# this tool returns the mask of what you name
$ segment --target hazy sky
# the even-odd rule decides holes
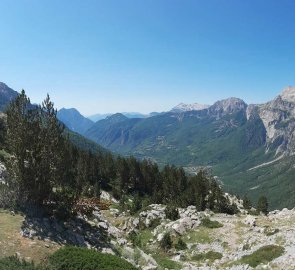
[[[277,95],[283,87],[295,84],[295,0],[106,0],[102,1],[98,0],[0,0],[0,80],[6,83],[15,90],[25,89],[33,102],[40,102],[48,91],[58,108],[65,107],[75,107],[86,115],[97,113],[125,111],[137,111],[141,112],[164,111],[181,102],[189,103],[196,102],[210,104],[219,99],[235,96],[242,98],[249,103],[255,103],[267,101]]]

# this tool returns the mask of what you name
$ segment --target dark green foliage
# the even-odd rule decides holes
[[[251,267],[255,267],[262,263],[266,264],[276,258],[280,256],[284,253],[284,248],[280,246],[272,245],[267,245],[269,246],[262,247],[253,253],[249,255],[243,256],[241,260],[240,261],[241,263],[250,265]]]
[[[105,254],[100,253],[93,250],[89,250],[84,248],[70,247],[62,248],[49,257],[48,262],[50,270],[99,270],[135,270],[136,268],[126,261],[116,256]]]
[[[5,144],[5,137],[6,129],[5,120],[4,116],[0,115],[0,148],[4,148]]]
[[[17,200],[20,204],[25,203],[30,203],[42,205],[46,202],[51,200],[54,194],[53,189],[62,190],[70,183],[69,179],[65,180],[69,167],[66,167],[65,159],[67,153],[65,150],[65,142],[62,136],[63,130],[56,117],[56,111],[48,95],[41,106],[31,106],[30,101],[23,90],[19,96],[11,103],[7,110],[7,144],[12,155],[7,165],[10,178],[10,186],[14,188],[17,195]]]
[[[261,196],[258,200],[256,210],[257,208],[257,212],[259,213],[261,212],[266,215],[268,214],[268,202],[266,197],[265,196]]]
[[[132,231],[129,235],[129,239],[130,239],[134,247],[136,247],[134,246],[140,247],[142,246],[142,242],[140,236],[134,231]]]
[[[250,199],[245,195],[243,199],[243,205],[244,209],[248,210],[252,208],[252,204]]]
[[[172,206],[168,205],[165,210],[166,219],[167,218],[171,220],[174,221],[180,218],[178,209]]]
[[[16,257],[8,257],[0,259],[0,270],[40,270],[42,269],[35,267],[33,263],[30,263],[20,260]]]
[[[172,248],[172,241],[171,236],[169,232],[166,232],[163,237],[161,241],[160,242],[160,246],[163,250],[167,251]]]
[[[178,250],[183,250],[187,249],[187,246],[185,242],[180,238],[179,238],[177,243],[175,244],[175,248]]]
[[[201,225],[208,228],[218,228],[223,227],[223,225],[217,221],[213,221],[208,218],[204,218],[203,220],[202,218]]]

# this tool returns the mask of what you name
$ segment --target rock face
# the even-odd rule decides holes
[[[266,130],[266,135],[267,149],[275,149],[277,154],[289,155],[293,155],[295,152],[295,144],[294,140],[295,132],[295,87],[286,87],[280,95],[273,100],[265,104],[260,105],[256,106],[256,113],[258,114],[262,121]]]
[[[247,107],[247,104],[242,100],[238,98],[233,98],[235,97],[227,99],[219,101],[218,101],[213,105],[209,108],[209,114],[216,115],[219,117],[223,116],[227,114],[230,114],[241,111],[246,111]]]
[[[288,102],[290,102],[294,103],[295,101],[295,87],[291,86],[290,86],[286,88],[282,91],[282,92],[280,96],[281,96],[282,99]]]

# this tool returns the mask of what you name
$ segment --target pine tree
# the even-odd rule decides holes
[[[7,141],[8,149],[11,155],[11,157],[6,165],[8,170],[9,178],[9,185],[11,189],[15,192],[16,200],[21,201],[25,200],[29,197],[27,193],[27,189],[30,185],[30,179],[27,172],[28,171],[26,162],[28,155],[28,151],[31,142],[29,138],[30,127],[28,113],[30,104],[30,100],[26,95],[24,90],[22,90],[20,95],[11,103],[7,110]]]
[[[252,204],[250,199],[245,195],[243,199],[243,205],[244,209],[248,210],[252,208]]]
[[[266,215],[268,214],[268,201],[266,197],[267,196],[261,196],[258,200],[257,205],[257,210],[259,214],[261,212]]]

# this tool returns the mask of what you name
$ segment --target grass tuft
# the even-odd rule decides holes
[[[262,247],[253,253],[249,255],[243,256],[240,261],[240,263],[250,265],[251,267],[255,267],[262,263],[267,263],[278,257],[280,257],[284,252],[284,248],[280,246],[273,245],[270,245]]]
[[[222,224],[217,221],[213,221],[208,218],[204,218],[203,220],[202,218],[201,225],[208,228],[219,228],[223,227],[223,224]]]

